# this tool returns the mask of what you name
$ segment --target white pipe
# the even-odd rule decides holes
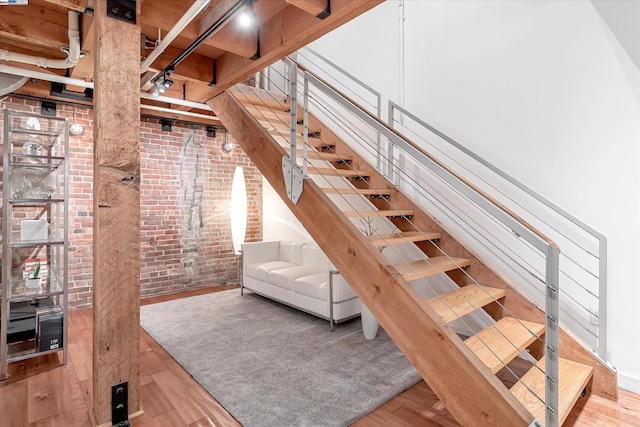
[[[24,85],[28,80],[27,76],[22,78],[11,84],[5,87],[0,87],[0,97],[2,97],[18,89]]]
[[[141,73],[146,72],[153,62],[169,45],[199,13],[207,7],[211,0],[195,0],[193,4],[174,26],[169,31],[161,42],[141,64]]]
[[[0,73],[3,73],[59,83],[86,88],[94,88],[93,82],[87,82],[83,80],[33,70],[29,70],[2,64],[0,64]],[[213,111],[206,103],[202,103],[163,96],[154,97],[150,94],[146,92],[140,92],[140,98],[147,99],[163,102],[194,108],[203,109],[209,111]],[[187,112],[179,111],[172,111],[178,114],[184,114]]]
[[[45,68],[50,68],[67,69],[75,66],[79,61],[82,56],[80,49],[79,21],[77,11],[68,11],[68,29],[69,47],[67,51],[64,47],[63,49],[67,54],[67,58],[60,60],[34,56],[10,51],[4,49],[0,49],[0,60],[17,62],[34,65]]]
[[[185,100],[169,97],[158,95],[160,96],[154,96],[147,92],[141,92],[139,96],[143,99],[146,99],[154,101],[165,102],[188,107],[193,108],[203,109],[209,111],[214,111],[208,105],[208,104],[197,102]]]
[[[193,117],[212,120],[219,120],[218,116],[214,116],[196,113],[191,112],[187,111],[179,111],[168,108],[160,107],[152,105],[142,104],[141,106],[141,110],[145,109],[148,110],[152,110],[169,113],[176,114]]]
[[[21,68],[3,64],[0,64],[0,72],[20,76],[60,83],[88,88],[93,88],[94,84],[80,79],[72,78],[67,77],[45,72]]]

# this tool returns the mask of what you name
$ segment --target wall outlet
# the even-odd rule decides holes
[[[599,309],[597,308],[591,308],[589,309],[590,315],[590,324],[592,325],[599,326]]]

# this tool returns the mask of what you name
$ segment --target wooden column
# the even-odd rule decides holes
[[[126,381],[128,385],[128,413],[133,414],[139,412],[140,406],[138,393],[139,381],[140,207],[139,187],[140,173],[139,149],[140,103],[139,93],[140,63],[140,26],[106,16],[106,0],[95,0],[95,46],[94,131],[94,228],[93,371],[93,414],[98,425],[111,423],[111,392],[113,385]]]

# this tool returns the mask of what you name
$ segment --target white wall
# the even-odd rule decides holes
[[[408,109],[605,234],[609,240],[609,359],[619,370],[620,387],[640,392],[640,288],[636,271],[640,258],[640,133],[638,101],[639,73],[630,56],[590,2],[558,1],[548,2],[406,1],[404,97]],[[400,1],[389,1],[317,41],[312,47],[392,100],[401,100]]]

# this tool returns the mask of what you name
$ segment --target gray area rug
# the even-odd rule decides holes
[[[168,352],[228,411],[246,427],[257,426],[344,426],[356,420],[419,381],[420,376],[381,328],[376,339],[370,341],[363,338],[360,320],[356,319],[337,326],[334,332],[330,332],[328,322],[252,294],[240,295],[238,289],[170,301],[141,307],[141,326]]]

